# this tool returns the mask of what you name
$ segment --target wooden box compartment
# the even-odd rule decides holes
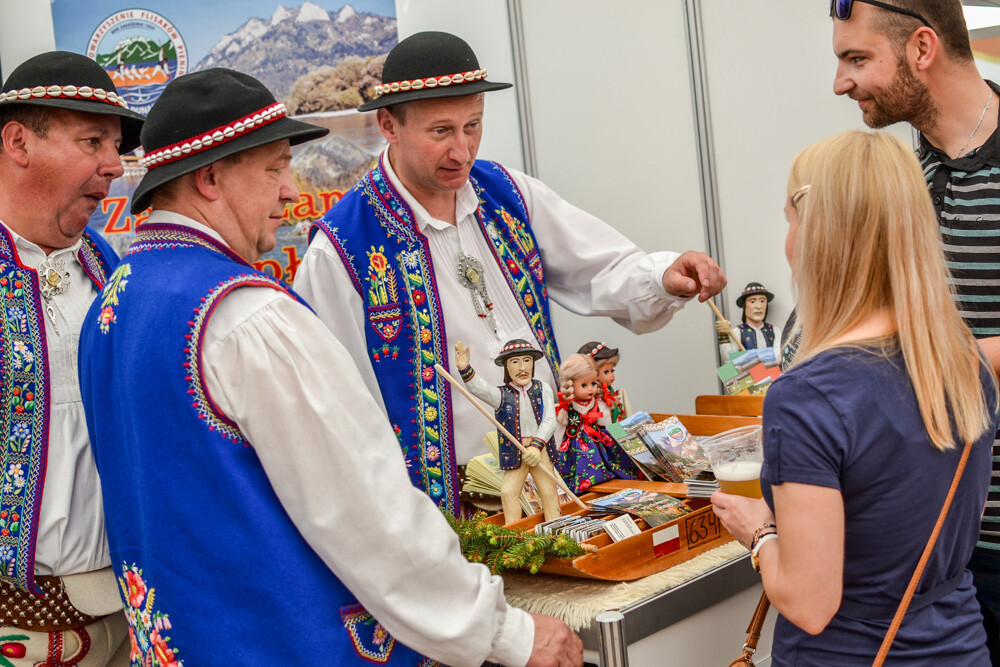
[[[614,581],[628,581],[651,575],[684,562],[704,552],[734,540],[715,515],[707,498],[688,498],[683,502],[694,511],[653,529],[640,519],[635,520],[643,532],[616,543],[606,534],[602,533],[583,542],[597,548],[596,552],[570,559],[557,559],[549,561],[540,568],[540,572],[576,577]],[[686,486],[682,484],[626,480],[612,480],[593,487],[579,498],[585,502],[627,488],[638,488],[686,498]],[[541,513],[524,518],[507,526],[531,531],[544,520]],[[563,515],[588,513],[574,503],[566,503],[561,508]],[[503,513],[489,516],[484,521],[495,524],[503,524]],[[603,515],[591,512],[594,517]]]

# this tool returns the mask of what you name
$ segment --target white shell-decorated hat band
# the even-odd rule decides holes
[[[258,129],[287,115],[285,104],[278,102],[240,119],[197,136],[147,153],[139,162],[141,166],[149,170],[211,148]]]
[[[33,88],[26,88],[0,93],[0,103],[23,101],[46,98],[51,99],[63,98],[89,100],[94,100],[121,107],[125,109],[129,108],[124,98],[115,92],[88,86],[75,86],[71,85],[63,86],[53,85],[51,86],[37,86]]]
[[[485,68],[452,75],[445,75],[438,77],[430,77],[422,79],[408,80],[375,85],[375,93],[380,96],[387,94],[447,86],[482,80],[486,78],[487,72]]]

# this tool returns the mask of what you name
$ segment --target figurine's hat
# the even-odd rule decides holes
[[[602,361],[619,355],[619,350],[616,348],[611,348],[604,342],[592,341],[585,344],[579,348],[578,353],[591,357],[596,362]]]
[[[50,51],[30,58],[14,69],[0,87],[0,109],[15,106],[37,106],[63,109],[94,114],[119,116],[121,120],[122,140],[119,150],[120,154],[128,153],[139,145],[140,132],[145,118],[140,114],[129,109],[126,101],[118,92],[110,76],[97,62],[83,55],[64,51]]]
[[[769,292],[760,282],[749,282],[746,286],[739,297],[736,300],[736,305],[740,308],[742,308],[746,299],[751,296],[756,295],[765,295],[768,303],[774,298],[773,293]]]
[[[388,54],[383,67],[382,84],[375,86],[375,98],[357,107],[360,112],[422,99],[468,96],[484,92],[509,88],[513,85],[509,83],[486,81],[486,68],[481,68],[474,52],[464,40],[450,33],[430,31],[417,33],[399,42]]]
[[[153,190],[166,183],[236,153],[284,139],[294,145],[322,137],[328,133],[328,129],[288,118],[285,108],[262,83],[253,77],[236,71],[222,68],[212,68],[179,76],[169,83],[151,109],[141,135],[145,155],[140,162],[147,172],[133,194],[131,212],[136,214],[148,207]]]
[[[506,360],[511,357],[515,356],[530,355],[534,360],[538,360],[544,356],[543,353],[536,348],[530,343],[523,339],[512,339],[505,344],[496,358],[495,362],[497,366],[504,366]]]

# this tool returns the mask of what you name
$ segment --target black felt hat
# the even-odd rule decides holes
[[[578,349],[578,353],[591,357],[595,362],[609,359],[620,354],[618,348],[610,348],[607,343],[596,341],[592,341],[585,344]]]
[[[0,109],[12,106],[42,106],[103,115],[116,115],[121,118],[122,142],[119,148],[119,154],[127,153],[139,145],[144,116],[129,109],[124,98],[120,96],[110,76],[99,64],[83,55],[64,51],[50,51],[30,58],[13,70],[7,79],[0,87]]]
[[[159,186],[236,153],[284,139],[294,145],[325,136],[330,130],[287,117],[285,108],[262,83],[253,77],[236,71],[222,68],[213,68],[180,76],[169,83],[151,109],[142,132],[142,144],[146,155],[139,163],[148,170],[133,194],[131,212],[136,214],[148,207],[152,191]]]
[[[429,31],[417,33],[399,42],[386,57],[382,75],[382,84],[375,87],[378,97],[357,107],[358,111],[367,111],[396,104],[425,99],[466,96],[484,92],[509,88],[513,84],[500,82],[487,82],[486,69],[480,67],[474,51],[463,39],[449,33]]]
[[[544,354],[530,343],[523,339],[512,339],[505,344],[496,358],[495,362],[497,366],[503,366],[508,358],[516,356],[529,355],[535,360],[542,358]]]
[[[740,308],[742,308],[746,299],[751,296],[756,295],[765,295],[768,303],[774,298],[774,295],[765,288],[761,283],[755,282],[749,282],[746,286],[741,294],[736,300],[736,305]]]

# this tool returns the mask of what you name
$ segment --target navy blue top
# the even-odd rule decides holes
[[[962,451],[961,445],[943,453],[931,445],[900,352],[885,357],[870,350],[842,348],[821,353],[783,374],[768,391],[763,410],[765,462],[762,471],[762,492],[773,511],[772,485],[791,482],[839,489],[846,505],[843,606],[822,633],[813,637],[781,617],[777,620],[772,653],[773,665],[870,665],[940,512]],[[996,426],[995,422],[975,444],[951,508],[914,599],[888,655],[887,664],[939,665],[946,656],[948,664],[989,665],[982,621],[967,565],[976,542],[991,471],[991,447]],[[960,582],[952,591],[922,609],[916,609],[920,596],[951,578]],[[985,367],[980,374],[990,402],[994,401],[995,387]]]

